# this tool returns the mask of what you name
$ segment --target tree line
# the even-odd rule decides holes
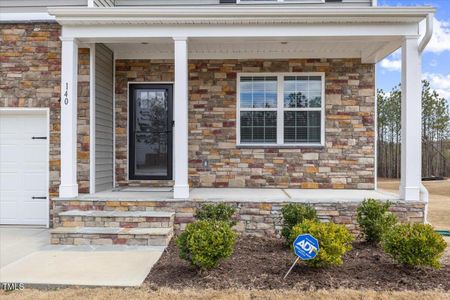
[[[422,83],[422,177],[439,176],[450,176],[450,118],[449,107],[446,99],[439,96],[437,92],[430,87],[430,83],[424,80]],[[388,94],[380,88],[377,92],[377,101],[378,121],[377,125],[378,151],[378,177],[396,178],[400,178],[401,146],[401,92],[400,85],[396,85]]]

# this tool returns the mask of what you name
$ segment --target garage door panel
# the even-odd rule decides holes
[[[35,191],[42,192],[42,191],[46,192],[45,188],[47,179],[43,172],[39,172],[33,173],[27,172],[29,173],[24,174],[24,180],[23,189],[26,191]]]
[[[21,183],[20,176],[17,172],[9,172],[5,170],[0,173],[0,188],[2,192],[9,191],[15,191],[19,189],[20,181]]]
[[[48,139],[32,139],[33,136],[48,137],[47,118],[46,113],[6,112],[0,111],[0,224],[46,225],[48,217],[48,199],[32,199],[33,196],[48,198]]]

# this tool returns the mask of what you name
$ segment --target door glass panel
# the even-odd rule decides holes
[[[135,127],[134,138],[135,146],[134,153],[135,157],[134,162],[134,167],[135,175],[140,176],[168,176],[168,160],[169,142],[171,126],[169,127],[168,96],[167,89],[135,89]]]

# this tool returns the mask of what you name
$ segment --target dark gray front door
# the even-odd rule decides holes
[[[135,84],[130,86],[130,93],[129,97],[130,101],[129,128],[129,179],[145,180],[158,179],[164,179],[168,180],[172,179],[172,93],[173,95],[172,85],[166,84]]]

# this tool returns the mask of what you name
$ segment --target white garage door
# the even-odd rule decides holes
[[[46,111],[31,112],[27,111],[0,111],[0,224],[47,225],[48,215],[48,128]]]

